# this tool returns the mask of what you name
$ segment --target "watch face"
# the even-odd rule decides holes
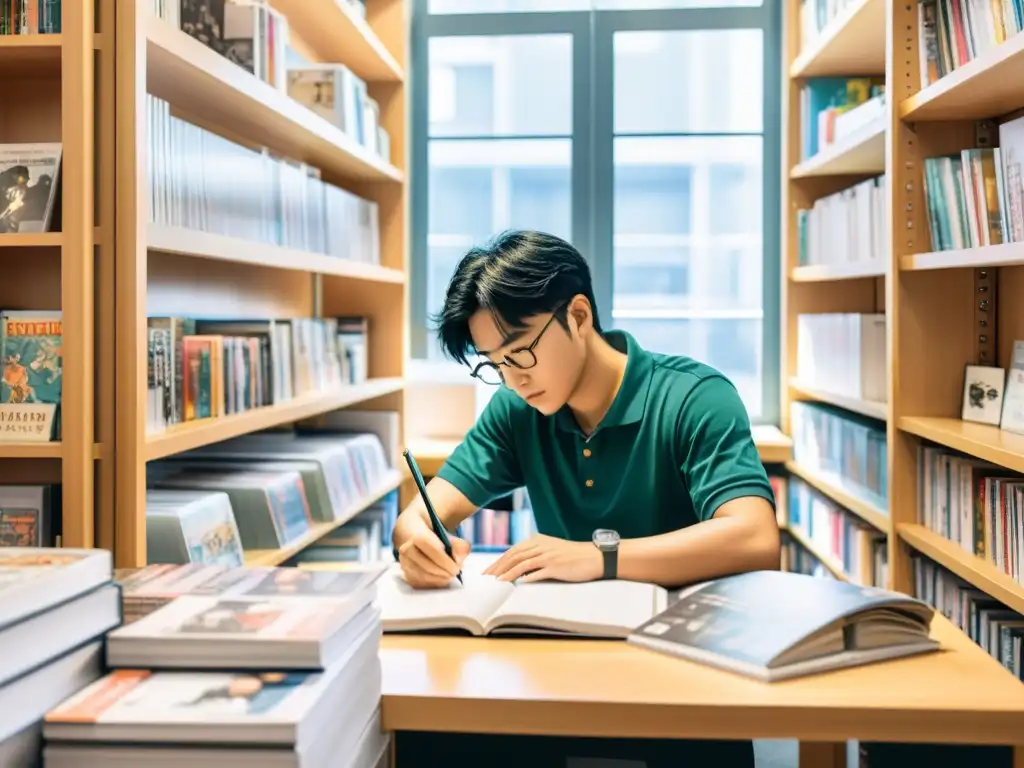
[[[599,529],[594,531],[592,539],[594,544],[600,549],[613,549],[618,546],[620,539],[619,535],[616,531],[605,529]]]

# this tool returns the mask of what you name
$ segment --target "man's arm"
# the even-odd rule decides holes
[[[677,429],[677,438],[682,449],[681,473],[690,493],[700,523],[659,536],[621,541],[618,570],[620,578],[674,586],[752,570],[772,570],[780,568],[780,536],[774,509],[774,495],[752,437],[746,409],[732,384],[722,377],[710,377],[701,381],[690,394]]]
[[[511,422],[514,393],[500,389],[492,398],[477,421],[426,487],[435,511],[446,529],[454,530],[459,524],[493,499],[511,492],[524,484],[515,449]],[[424,503],[418,494],[399,516],[392,532],[392,542],[397,551],[407,580],[414,586],[445,586],[459,569],[445,553],[437,536],[433,533]],[[469,544],[451,536],[453,549],[459,565],[469,551]]]

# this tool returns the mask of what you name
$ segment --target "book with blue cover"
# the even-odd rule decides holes
[[[773,571],[760,571],[721,578],[685,589],[667,608],[632,632],[626,642],[719,667],[768,682],[938,650],[940,644],[929,635],[934,609],[928,604],[901,593],[797,573]]]

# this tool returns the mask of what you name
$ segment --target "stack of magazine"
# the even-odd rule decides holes
[[[389,744],[380,722],[381,668],[378,654],[382,629],[376,598],[381,567],[334,574],[314,574],[294,569],[215,568],[199,579],[196,571],[172,588],[178,594],[107,635],[107,660],[110,672],[48,712],[44,724],[46,766],[76,768],[140,765],[247,768],[251,765],[311,768],[375,768]],[[162,570],[161,577],[175,576],[175,570]]]
[[[120,590],[112,581],[112,559],[109,552],[89,549],[17,547],[0,549],[0,725],[0,765],[4,768],[34,768],[40,764],[43,717],[47,711],[103,675],[103,634],[120,623]]]

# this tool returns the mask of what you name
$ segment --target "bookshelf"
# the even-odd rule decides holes
[[[849,2],[803,53],[800,48],[800,2],[790,1],[786,13],[785,163],[783,240],[784,374],[783,430],[794,439],[794,456],[786,467],[822,495],[887,535],[885,586],[930,600],[945,600],[936,606],[966,627],[957,602],[991,603],[1024,614],[1024,589],[1015,551],[1022,523],[1013,500],[998,505],[1004,481],[1017,482],[1024,471],[1024,435],[962,419],[966,366],[1012,367],[1014,342],[1024,339],[1024,311],[1018,298],[1024,290],[1024,242],[998,214],[1014,215],[1004,183],[1013,142],[1001,131],[1024,113],[1024,37],[1015,22],[1005,23],[1002,43],[971,42],[955,67],[942,62],[957,50],[944,42],[943,3],[905,3]],[[885,92],[882,165],[886,175],[881,215],[884,231],[882,259],[862,264],[804,264],[799,260],[805,234],[798,210],[860,182],[879,168],[862,162],[866,144],[855,134],[810,158],[804,157],[802,111],[809,104],[803,90],[810,76],[884,76]],[[828,390],[798,377],[799,315],[815,313],[875,313],[885,315],[885,399],[871,401]],[[886,505],[884,509],[800,463],[805,452],[793,416],[803,403],[825,403],[840,413],[884,423]],[[991,217],[987,234],[957,209],[969,206],[958,169],[977,167],[994,147],[1002,153],[978,184],[998,187],[984,204]],[[935,473],[948,464],[954,480],[947,515],[936,518],[937,498],[947,487]],[[927,79],[920,52],[937,49],[936,73]],[[970,20],[980,36],[992,21]],[[832,553],[820,552],[822,563],[834,571]],[[927,583],[939,571],[945,592]],[[889,41],[887,52],[869,44],[868,39]],[[968,462],[984,462],[980,474],[971,474]],[[943,163],[952,163],[952,175],[939,177]],[[987,508],[978,502],[982,490],[990,494]],[[934,35],[939,45],[927,46],[925,37]],[[808,549],[816,546],[811,537],[801,536]]]
[[[787,0],[784,15],[783,159],[782,326],[782,431],[793,438],[793,455],[785,462],[787,494],[802,499],[799,520],[792,520],[788,502],[782,526],[789,538],[834,577],[845,579],[843,550],[855,548],[854,538],[891,536],[890,515],[883,495],[868,493],[858,484],[844,482],[837,472],[801,445],[800,430],[823,430],[807,407],[827,406],[841,419],[853,418],[884,435],[891,414],[888,399],[876,379],[874,392],[865,387],[856,369],[843,368],[822,349],[837,349],[836,356],[858,339],[843,316],[886,314],[886,282],[890,267],[881,234],[873,231],[870,238],[847,238],[851,245],[845,249],[832,248],[824,235],[834,227],[860,225],[883,207],[879,192],[869,187],[887,168],[888,113],[886,107],[861,105],[862,118],[842,126],[836,118],[830,131],[819,125],[816,142],[807,140],[808,124],[804,116],[809,88],[830,78],[870,78],[886,85],[886,3],[882,0],[854,0],[833,5],[834,16],[818,26],[801,17],[801,0]],[[815,526],[832,526],[834,517],[839,516],[843,542],[828,548],[822,542],[836,538],[814,530]],[[868,193],[855,203],[846,198],[854,188]],[[835,321],[822,320],[820,327],[809,324],[819,315],[833,315]],[[884,569],[876,567],[871,580],[886,579]],[[815,503],[829,507],[827,514],[813,508]],[[851,206],[861,209],[848,215]],[[829,375],[830,368],[843,372]]]
[[[105,0],[84,0],[63,5],[60,34],[16,34],[0,36],[0,69],[5,75],[7,104],[16,109],[0,123],[0,144],[61,142],[60,191],[53,210],[60,213],[59,231],[0,234],[0,254],[6,269],[0,285],[0,305],[6,310],[60,311],[62,324],[61,417],[60,439],[47,442],[17,441],[17,435],[6,435],[0,445],[0,482],[7,484],[59,484],[63,491],[59,541],[65,546],[92,546],[95,542],[94,512],[112,500],[112,435],[107,421],[113,380],[105,364],[113,358],[96,344],[97,337],[112,339],[112,318],[98,305],[97,294],[110,285],[112,261],[109,216],[97,219],[103,200],[109,200],[99,160],[109,157],[113,146],[113,124],[101,111],[109,95],[102,86],[102,75],[112,64],[111,15],[112,3]]]
[[[308,63],[341,63],[366,83],[368,95],[379,105],[378,122],[387,132],[391,145],[387,156],[371,150],[349,132],[290,97],[287,89],[243,68],[156,14],[152,0],[116,4],[116,27],[116,295],[112,312],[116,318],[116,514],[107,518],[100,544],[113,550],[118,567],[138,567],[146,564],[145,497],[148,473],[159,460],[246,434],[311,421],[329,412],[352,406],[403,413],[407,299],[405,151],[406,101],[404,74],[406,36],[403,0],[367,0],[365,18],[342,0],[271,0],[270,6],[287,21],[289,48]],[[148,321],[149,317],[189,317],[219,319],[367,318],[367,379],[296,394],[282,402],[153,428],[147,421]],[[316,170],[322,182],[377,204],[379,263],[303,247],[282,246],[268,239],[222,233],[188,219],[155,215],[149,186],[159,121],[154,121],[150,96],[167,103],[170,116],[192,130],[254,153],[265,151]],[[279,565],[400,485],[397,467],[392,476],[335,522],[315,524],[306,535],[279,550],[246,551],[247,564]]]

